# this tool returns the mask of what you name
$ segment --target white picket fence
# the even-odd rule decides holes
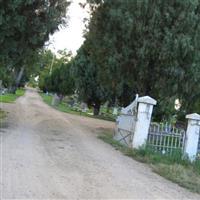
[[[156,123],[151,123],[150,125],[149,132],[147,140],[147,145],[157,152],[161,152],[163,154],[173,154],[171,153],[175,151],[179,151],[183,152],[184,148],[185,140],[185,133],[186,133],[184,129],[176,128],[170,124],[168,123],[160,123],[162,124]]]
[[[142,97],[135,96],[137,97],[130,105],[123,109],[121,115],[117,117],[116,129],[114,137],[116,140],[130,147],[137,149],[146,144],[152,147],[155,151],[160,152],[164,154],[171,154],[175,150],[183,152],[183,154],[188,156],[192,161],[196,159],[197,155],[200,155],[200,116],[196,113],[185,115],[188,121],[187,130],[175,127],[169,124],[157,123],[152,123],[151,118],[154,104],[155,106],[157,101],[148,96]]]

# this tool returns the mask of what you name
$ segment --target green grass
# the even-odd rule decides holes
[[[196,192],[200,194],[200,160],[198,160],[192,163],[187,159],[182,159],[182,155],[178,152],[174,152],[171,156],[167,155],[162,155],[158,153],[153,152],[152,149],[148,148],[142,148],[138,150],[129,148],[121,144],[113,139],[113,135],[109,132],[102,132],[98,137],[103,140],[103,141],[112,145],[115,149],[120,151],[121,152],[125,155],[130,157],[136,160],[141,162],[146,163],[151,167],[154,172],[177,184],[190,190],[191,191]]]
[[[16,94],[11,94],[9,93],[4,95],[0,95],[0,102],[5,103],[12,103],[19,97],[24,95],[25,91],[24,89],[17,89]]]
[[[49,104],[48,105],[53,107],[58,110],[62,112],[64,112],[72,114],[84,116],[94,118],[105,120],[111,121],[115,121],[115,118],[112,116],[101,116],[103,115],[94,116],[87,113],[76,110],[67,105],[67,103],[62,102],[57,106],[53,106],[51,105],[52,99],[53,97],[51,95],[47,95],[43,93],[40,93],[40,95],[45,103]],[[91,110],[88,112],[92,113],[92,110]]]

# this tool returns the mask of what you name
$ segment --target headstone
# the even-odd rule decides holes
[[[58,106],[60,102],[60,99],[58,95],[57,94],[53,94],[55,95],[53,96],[51,105],[54,106]]]
[[[70,99],[68,102],[69,106],[72,107],[73,107],[75,102],[74,99]]]
[[[113,115],[117,115],[118,113],[118,108],[116,107],[114,107],[113,111]]]
[[[80,107],[82,111],[83,112],[87,112],[88,110],[87,104],[83,102],[82,102],[80,106]]]

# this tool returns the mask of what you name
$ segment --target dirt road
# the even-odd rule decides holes
[[[15,104],[1,105],[2,107],[10,112],[8,119],[9,123],[9,127],[0,131],[1,141],[1,170],[0,199],[85,199],[108,199],[106,198],[118,199],[126,198],[137,199],[200,199],[200,196],[192,193],[176,185],[153,173],[148,166],[137,162],[123,155],[119,152],[115,150],[109,145],[98,139],[96,131],[100,128],[111,128],[115,125],[110,122],[88,118],[62,113],[57,111],[43,103],[39,95],[33,90],[29,89],[24,96],[19,98]]]

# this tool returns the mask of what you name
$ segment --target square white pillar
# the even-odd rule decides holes
[[[200,115],[196,113],[194,113],[186,116],[186,117],[188,120],[188,124],[186,134],[185,146],[184,150],[184,154],[188,156],[191,161],[194,161],[196,158],[198,147],[198,143],[200,135]]]
[[[148,137],[149,127],[150,125],[153,108],[153,106],[157,104],[157,101],[152,98],[148,96],[146,96],[138,98],[138,103],[139,103],[138,107],[137,120],[135,125],[135,129],[133,137],[132,146],[132,147],[137,149],[146,143],[147,137]]]

